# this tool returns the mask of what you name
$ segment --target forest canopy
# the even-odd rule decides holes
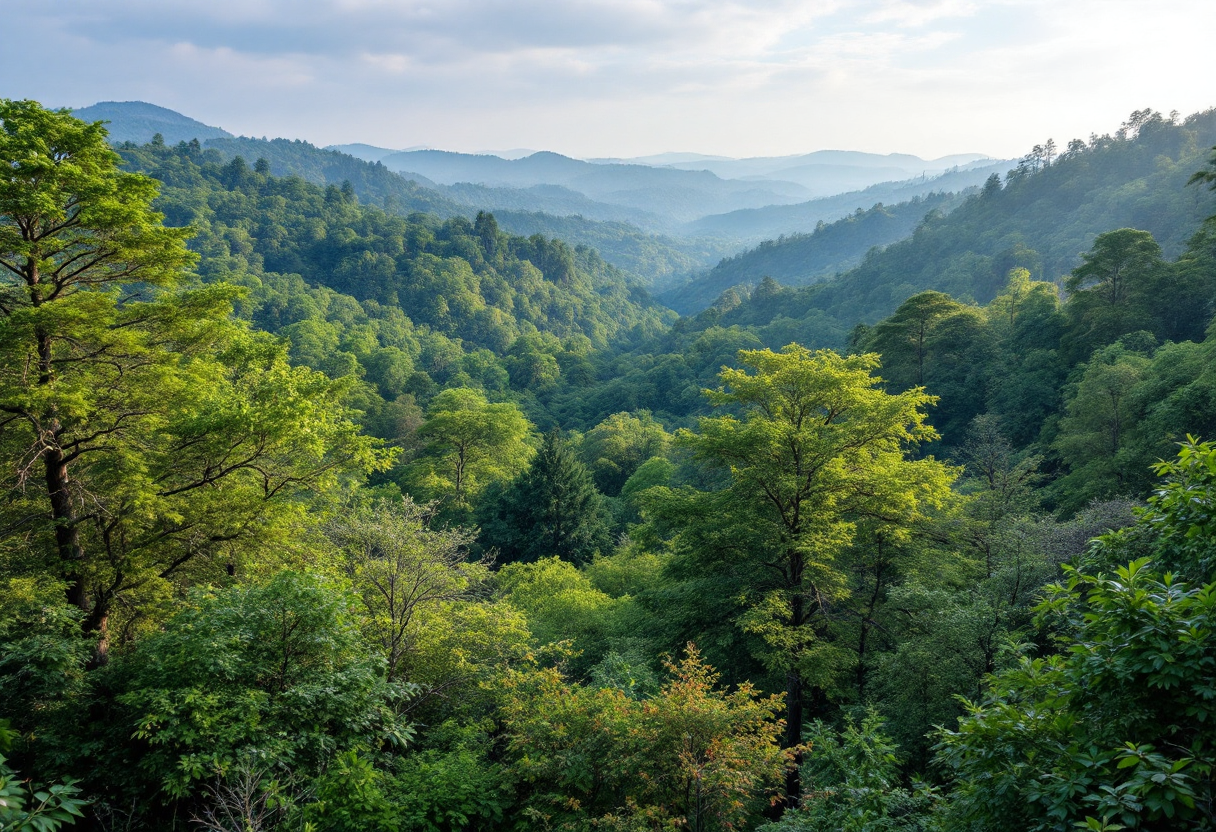
[[[0,102],[0,639],[0,829],[413,830],[1004,830],[1213,828],[1210,680],[1216,489],[1216,153],[1195,150],[1212,113],[1179,121],[1140,111],[1118,135],[1045,152],[844,274],[802,290],[767,279],[682,319],[588,247],[503,232],[492,212],[446,219],[363,203],[353,186],[320,185],[190,143],[109,146],[104,128],[27,100]],[[1143,155],[1161,151],[1140,206],[1194,206],[1159,222],[1096,227],[1066,269],[1049,234],[1096,179],[1139,178]],[[994,236],[1031,215],[1016,238]]]

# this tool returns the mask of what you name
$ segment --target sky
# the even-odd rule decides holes
[[[104,100],[148,100],[240,135],[300,138],[322,145],[357,141],[390,148],[424,146],[470,152],[532,147],[584,158],[689,151],[738,157],[792,154],[827,149],[914,153],[928,159],[967,151],[1014,159],[1049,137],[1058,141],[1115,131],[1132,110],[1144,108],[1186,114],[1216,106],[1216,0],[527,0],[0,0],[0,97],[33,98],[51,106],[83,106]]]

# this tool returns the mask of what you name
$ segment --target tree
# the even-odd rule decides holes
[[[929,361],[934,329],[939,322],[963,309],[963,305],[941,292],[927,291],[915,295],[904,302],[891,317],[874,326],[870,332],[865,345],[867,349],[882,355],[894,383],[900,390],[926,384],[926,365]]]
[[[488,500],[483,512],[484,544],[498,548],[501,561],[535,561],[546,556],[556,556],[575,563],[587,562],[598,552],[604,551],[610,546],[607,509],[588,472],[556,430],[551,430],[545,437],[527,472],[522,474],[494,500]]]
[[[211,778],[224,775],[248,761],[267,767],[277,776],[316,776],[341,751],[403,747],[413,732],[400,716],[410,690],[384,680],[385,662],[368,650],[351,609],[352,599],[312,575],[283,571],[264,585],[192,593],[189,605],[166,623],[165,627],[105,669],[108,689],[114,696],[93,740],[105,749],[103,758],[78,761],[107,795],[126,789],[149,800],[156,791],[172,800],[201,792]]]
[[[1213,147],[1211,155],[1206,164],[1205,168],[1194,173],[1188,181],[1187,185],[1198,183],[1208,185],[1211,189],[1216,190],[1216,147]]]
[[[668,665],[669,678],[655,697],[639,702],[612,688],[590,688],[567,682],[556,669],[511,670],[504,681],[510,695],[504,710],[511,774],[526,794],[522,815],[532,827],[575,831],[589,828],[630,829],[682,828],[695,832],[726,832],[757,820],[789,759],[776,744],[781,725],[773,716],[781,706],[775,697],[762,699],[748,683],[729,693],[717,687],[718,676],[690,643],[684,659]]]
[[[611,498],[619,495],[622,487],[642,464],[655,457],[662,457],[666,452],[671,437],[647,410],[634,413],[623,412],[611,415],[587,432],[580,445],[580,456],[590,470],[600,491]]]
[[[0,163],[6,173],[0,181],[0,312],[4,317],[6,394],[0,408],[7,416],[0,425],[9,433],[24,426],[34,439],[18,478],[22,483],[41,467],[58,556],[74,603],[85,611],[90,605],[82,572],[86,554],[81,538],[82,509],[73,502],[71,464],[120,429],[120,423],[104,427],[80,425],[87,413],[65,407],[78,390],[62,390],[71,380],[62,371],[98,355],[130,353],[132,346],[122,333],[89,328],[81,334],[80,320],[101,318],[117,330],[115,298],[107,289],[136,281],[154,286],[172,282],[194,257],[184,248],[188,230],[164,228],[151,206],[157,185],[146,177],[117,170],[118,157],[108,146],[101,123],[89,125],[72,118],[67,111],[48,111],[31,101],[14,102],[0,99]],[[83,333],[91,337],[83,349],[74,348]],[[98,379],[88,379],[80,387],[95,385]]]
[[[476,535],[459,527],[432,529],[433,506],[418,506],[408,497],[398,503],[383,501],[370,508],[330,521],[326,533],[345,555],[345,570],[366,609],[365,627],[374,642],[379,644],[386,658],[388,679],[395,679],[405,673],[417,638],[418,618],[425,608],[469,597],[475,583],[485,577],[485,562],[469,562],[469,548]]]
[[[902,787],[895,744],[885,732],[881,718],[870,710],[859,723],[850,718],[839,732],[818,721],[810,725],[809,748],[803,767],[803,776],[812,787],[811,792],[797,810],[786,812],[779,821],[759,827],[758,832],[916,832],[930,829],[931,814],[937,797],[936,791],[918,783],[913,790]]]
[[[1153,287],[1167,267],[1163,260],[1160,247],[1149,232],[1124,228],[1098,235],[1090,251],[1082,254],[1083,264],[1072,271],[1064,284],[1070,295],[1066,310],[1071,323],[1070,342],[1074,361],[1086,360],[1094,348],[1108,345],[1126,333],[1145,328],[1145,306],[1150,301]]]
[[[863,349],[881,354],[889,388],[899,391],[922,385],[940,399],[934,421],[947,441],[957,441],[969,421],[983,409],[989,333],[982,313],[974,307],[965,306],[940,292],[930,291],[914,295],[903,303],[894,314],[870,329]]]
[[[261,534],[284,539],[286,521],[304,507],[297,498],[313,488],[323,488],[344,470],[375,468],[382,463],[340,402],[343,389],[316,372],[288,366],[284,347],[268,336],[255,336],[230,316],[239,288],[221,284],[179,289],[193,256],[184,248],[189,229],[167,228],[151,206],[158,186],[145,176],[122,172],[101,128],[28,102],[2,101],[0,110],[0,369],[0,451],[8,497],[4,528],[10,540],[19,541],[8,561],[12,569],[61,578],[70,602],[83,612],[82,628],[98,634],[97,663],[106,660],[112,613],[121,608],[129,623],[137,604],[119,604],[142,593],[156,595],[191,571],[216,577],[234,571]]]
[[[1067,581],[1051,586],[1035,620],[1041,637],[1054,643],[1055,651],[997,674],[953,730],[940,732],[939,760],[955,774],[949,821],[991,830],[1042,830],[1067,828],[1216,829],[1212,774],[1216,767],[1216,733],[1213,729],[1211,668],[1216,661],[1216,585],[1212,582],[1216,445],[1187,440],[1176,459],[1156,465],[1162,486],[1134,527],[1100,536],[1077,568],[1068,568]],[[1193,584],[1143,558],[1109,569],[1147,545],[1163,567],[1180,566]]]
[[[547,557],[531,563],[513,563],[505,565],[495,576],[494,586],[508,604],[525,615],[533,640],[539,646],[569,641],[579,654],[571,663],[576,670],[583,671],[598,662],[609,648],[610,639],[620,628],[616,626],[624,601],[610,596],[596,587],[585,573],[570,563],[555,557]]]
[[[523,468],[533,451],[526,442],[531,426],[516,405],[509,403],[489,403],[482,393],[468,388],[452,388],[441,392],[433,398],[427,410],[427,419],[417,431],[425,443],[419,458],[409,467],[408,484],[422,498],[444,500],[444,510],[458,513],[469,509],[472,500],[489,482],[509,480]]]
[[[1134,390],[1143,381],[1151,365],[1150,359],[1117,343],[1095,351],[1090,361],[1080,367],[1082,376],[1066,403],[1066,412],[1059,424],[1059,433],[1053,444],[1071,471],[1055,485],[1067,509],[1074,512],[1092,499],[1134,494],[1140,491],[1141,481],[1146,480],[1148,459],[1137,459],[1137,445],[1131,440],[1138,426],[1139,416]]]
[[[741,602],[733,617],[737,626],[760,637],[759,659],[784,678],[787,748],[799,747],[808,704],[832,684],[835,671],[844,664],[843,654],[829,641],[827,629],[833,609],[845,592],[846,577],[835,559],[853,539],[858,521],[883,523],[892,539],[900,540],[926,507],[944,501],[953,473],[932,458],[909,462],[904,455],[910,445],[937,437],[926,423],[924,408],[935,400],[917,388],[893,396],[878,389],[876,354],[843,357],[826,350],[813,352],[792,344],[780,352],[744,349],[738,357],[746,369],[723,369],[720,388],[708,394],[714,406],[736,408],[740,414],[700,418],[697,432],[681,431],[676,441],[719,475],[722,487],[709,491],[651,489],[647,503],[657,522],[674,529],[675,574],[716,573],[734,585]],[[789,805],[796,804],[800,785],[795,771],[786,785]]]

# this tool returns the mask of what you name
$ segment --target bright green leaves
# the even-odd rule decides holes
[[[1039,610],[1038,625],[1054,635],[1062,653],[1047,660],[1027,661],[994,677],[988,693],[953,730],[942,733],[939,758],[953,769],[958,782],[952,807],[956,820],[982,822],[992,829],[1056,829],[1060,823],[1117,823],[1127,828],[1212,828],[1208,806],[1211,774],[1216,768],[1216,685],[1216,583],[1193,587],[1139,558],[1109,576],[1072,570],[1067,585],[1055,585]],[[1148,543],[1195,574],[1207,542],[1202,531],[1210,519],[1210,484],[1216,469],[1216,451],[1208,444],[1189,443],[1176,461],[1159,465],[1167,480],[1136,529],[1102,537],[1095,557],[1112,558]],[[1186,549],[1192,540],[1200,550]]]
[[[821,830],[836,832],[918,832],[931,828],[931,813],[939,796],[936,790],[915,781],[910,789],[903,785],[896,756],[897,747],[884,732],[881,717],[869,710],[859,722],[850,717],[839,731],[819,721],[810,724],[802,769],[808,792],[798,809],[786,812],[778,822],[759,827],[760,832],[817,832]]]
[[[341,399],[344,388],[307,369],[289,367],[283,346],[267,336],[255,336],[230,317],[241,290],[221,284],[183,290],[171,289],[195,258],[184,246],[190,230],[166,228],[151,205],[159,186],[143,175],[122,172],[100,126],[82,124],[63,111],[46,111],[31,101],[0,103],[0,169],[0,337],[0,453],[9,500],[4,505],[6,528],[17,531],[18,555],[7,561],[16,569],[60,577],[72,603],[85,613],[82,627],[99,635],[98,661],[104,660],[111,624],[130,624],[136,606],[145,614],[162,603],[186,577],[212,579],[248,563],[251,543],[291,541],[306,494],[331,487],[344,475],[383,468],[390,460],[359,433]]]
[[[171,797],[195,793],[202,783],[252,759],[284,771],[319,772],[336,750],[405,746],[413,731],[400,715],[409,691],[384,681],[383,662],[371,657],[350,610],[351,600],[315,578],[284,571],[266,585],[195,596],[193,606],[169,620],[163,632],[149,638],[114,667],[112,681],[120,708],[115,728],[125,722],[134,728],[133,746],[124,752],[137,756],[142,774]]]
[[[712,574],[733,587],[731,595],[719,598],[723,614],[757,640],[751,651],[766,667],[786,677],[788,748],[800,744],[803,685],[825,688],[847,660],[828,632],[827,609],[848,597],[848,575],[838,558],[855,539],[860,524],[878,525],[893,543],[905,538],[912,524],[947,499],[954,472],[932,459],[905,460],[906,450],[937,435],[925,422],[924,408],[935,399],[917,388],[893,396],[879,389],[877,355],[842,357],[829,351],[812,352],[792,344],[779,353],[766,350],[741,350],[742,369],[723,369],[721,388],[708,394],[714,404],[739,414],[701,418],[698,432],[682,431],[676,439],[720,479],[717,491],[652,489],[645,504],[660,528],[672,529],[673,576],[704,583]],[[791,799],[798,785],[788,784]]]
[[[441,392],[432,399],[427,411],[427,419],[417,431],[425,443],[422,453],[410,467],[408,478],[413,492],[424,498],[442,500],[445,512],[467,512],[473,499],[491,482],[509,480],[523,469],[533,452],[527,441],[531,427],[517,406],[511,403],[489,403],[481,392],[467,388],[453,388]]]
[[[655,697],[638,702],[613,688],[592,689],[565,682],[557,671],[541,669],[510,672],[506,680],[511,695],[505,710],[510,771],[528,796],[522,814],[533,827],[574,830],[595,826],[612,829],[676,827],[703,832],[733,829],[757,819],[788,760],[776,743],[781,724],[773,718],[780,705],[776,698],[760,699],[749,684],[729,693],[717,687],[717,675],[690,644],[685,659],[668,667],[670,677]]]
[[[862,516],[884,517],[896,524],[913,520],[922,501],[943,500],[951,476],[935,461],[905,461],[904,451],[913,444],[935,438],[934,430],[925,424],[924,407],[934,399],[917,389],[893,396],[877,388],[877,356],[868,355],[843,358],[829,351],[810,352],[793,345],[780,352],[742,351],[741,362],[755,371],[725,369],[722,374],[723,387],[709,394],[715,405],[740,407],[744,415],[702,418],[698,433],[682,432],[677,439],[704,463],[730,472],[732,498],[753,513],[752,524],[781,551],[777,558],[797,556],[793,571],[784,573],[793,586],[802,582],[806,565],[828,568],[832,552],[850,539],[855,519]]]
[[[142,175],[118,171],[119,157],[108,147],[101,124],[84,124],[65,111],[49,111],[30,101],[0,100],[0,161],[6,174],[0,178],[0,269],[5,287],[3,306],[7,309],[27,303],[35,305],[62,298],[86,287],[104,287],[121,281],[160,284],[172,282],[195,257],[184,249],[189,230],[165,228],[161,223],[162,216],[149,208],[158,191],[156,182]]]
[[[432,609],[467,597],[486,576],[485,564],[469,561],[468,550],[476,535],[459,528],[431,528],[432,506],[418,506],[408,498],[396,504],[385,501],[330,522],[326,533],[343,554],[343,567],[364,604],[363,630],[379,645],[388,664],[388,678],[410,677],[411,663]]]
[[[1163,480],[1153,496],[1149,499],[1150,507],[1143,521],[1156,535],[1155,560],[1162,566],[1201,583],[1216,575],[1216,443],[1199,441],[1189,435],[1174,460],[1158,462],[1154,467],[1155,473]]]

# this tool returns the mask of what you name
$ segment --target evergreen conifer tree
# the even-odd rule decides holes
[[[602,496],[594,486],[590,474],[555,428],[547,433],[529,469],[504,489],[496,499],[488,500],[481,521],[484,543],[497,548],[500,562],[529,561],[555,555],[565,560],[577,563],[589,561],[596,552],[605,550],[609,544],[608,513]]]

